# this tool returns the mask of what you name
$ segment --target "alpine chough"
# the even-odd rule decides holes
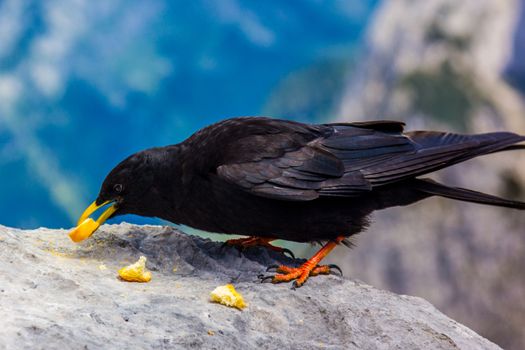
[[[404,206],[432,196],[439,196],[464,201],[524,210],[525,204],[466,189],[446,186],[420,176],[481,155],[525,147],[516,143],[525,141],[525,137],[509,132],[498,132],[470,135],[431,131],[404,132],[404,124],[396,121],[382,121],[324,124],[316,125],[259,117],[245,117],[225,120],[204,128],[179,144],[148,149],[131,155],[115,167],[106,177],[97,198],[80,217],[79,224],[90,220],[89,234],[108,218],[127,213],[159,218],[211,232],[244,235],[250,237],[228,241],[230,245],[247,246],[263,245],[275,250],[285,251],[270,244],[272,240],[280,239],[299,242],[327,242],[315,255],[299,267],[277,266],[275,276],[262,276],[276,282],[294,281],[294,286],[302,286],[309,276],[329,273],[331,266],[318,264],[338,243],[348,243],[347,238],[362,231],[368,223],[368,217],[373,211],[396,206]],[[88,218],[96,209],[112,203],[96,222]]]

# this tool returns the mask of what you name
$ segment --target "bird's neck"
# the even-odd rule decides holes
[[[151,169],[154,169],[152,181],[148,190],[141,202],[148,203],[148,208],[141,208],[141,215],[156,217],[169,220],[174,221],[172,216],[176,214],[177,208],[182,205],[183,198],[182,175],[182,165],[180,161],[181,153],[181,149],[179,145],[172,145],[174,146],[161,147],[150,149],[150,163]]]

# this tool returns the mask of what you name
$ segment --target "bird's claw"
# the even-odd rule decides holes
[[[279,265],[273,265],[269,266],[266,270],[266,272],[269,272],[273,270],[277,271],[277,270],[279,267]]]
[[[285,255],[288,254],[290,258],[294,259],[295,261],[295,256],[293,252],[290,250],[286,248],[282,248],[282,252],[284,256]]]
[[[330,269],[330,274],[335,275],[342,277],[343,277],[343,273],[341,268],[337,265],[333,264],[329,264],[328,266]],[[337,271],[332,271],[335,270]]]
[[[309,277],[321,275],[335,274],[333,275],[343,276],[342,270],[336,264],[324,265],[313,265],[304,264],[299,267],[290,267],[282,265],[272,265],[267,268],[266,272],[275,271],[276,275],[268,275],[260,274],[258,277],[261,283],[270,281],[273,283],[277,283],[293,281],[292,290],[301,287]]]
[[[273,282],[273,280],[274,276],[261,274],[257,276],[259,280],[260,283],[264,283]]]
[[[241,255],[246,248],[255,247],[266,247],[267,249],[287,255],[293,259],[295,259],[294,253],[290,250],[286,248],[275,246],[269,243],[274,239],[255,237],[246,237],[248,238],[232,239],[225,242],[221,245],[221,251],[226,247],[234,247],[238,249]]]

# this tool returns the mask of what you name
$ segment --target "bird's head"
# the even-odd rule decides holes
[[[151,165],[152,159],[151,153],[147,151],[143,151],[132,155],[124,160],[111,170],[104,180],[99,193],[95,201],[88,206],[79,219],[76,227],[70,234],[71,239],[77,242],[85,239],[91,235],[94,231],[108,219],[115,216],[124,214],[133,213],[140,214],[141,205],[147,192],[149,191],[153,183],[153,174]],[[96,221],[89,217],[98,209],[110,205],[100,216]]]

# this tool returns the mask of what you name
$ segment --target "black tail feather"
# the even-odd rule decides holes
[[[496,153],[506,151],[520,150],[524,150],[525,149],[525,145],[512,145],[507,147],[506,147],[502,149],[497,150],[490,153]]]
[[[429,179],[416,179],[412,181],[413,188],[414,188],[422,192],[452,199],[481,204],[504,207],[525,210],[525,203],[522,202],[504,199],[499,197],[471,190],[460,188],[446,186]]]

